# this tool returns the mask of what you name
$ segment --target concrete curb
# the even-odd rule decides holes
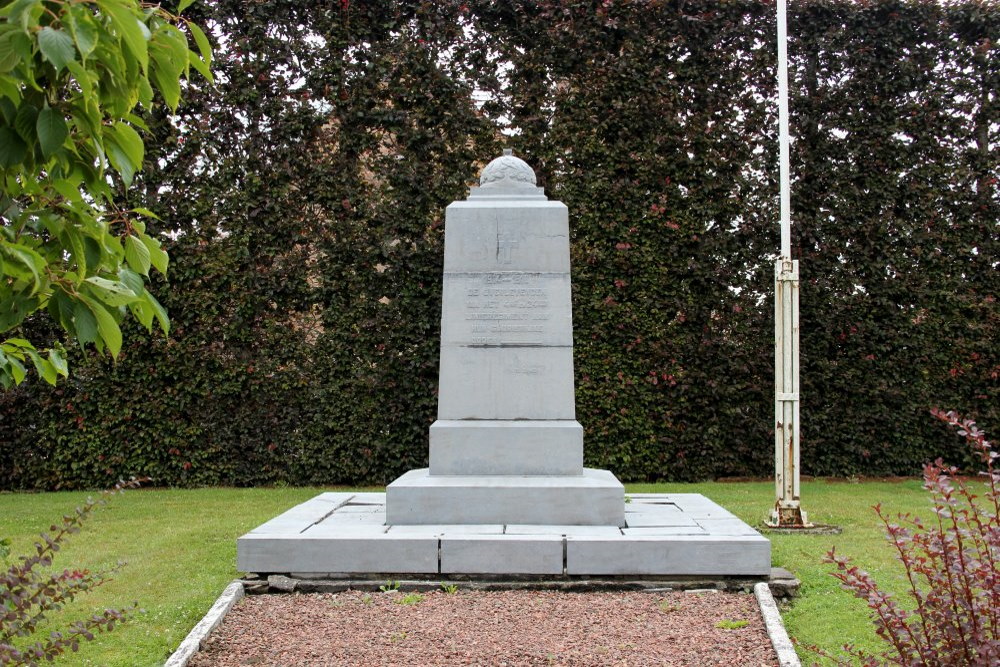
[[[800,661],[785,629],[777,606],[767,583],[762,582],[755,585],[753,590],[759,605],[771,643],[777,654],[781,667],[801,667]]]
[[[201,648],[201,644],[220,623],[233,606],[244,596],[244,587],[242,582],[238,580],[229,584],[210,609],[202,619],[191,631],[176,650],[165,663],[163,667],[185,667],[188,663]]]

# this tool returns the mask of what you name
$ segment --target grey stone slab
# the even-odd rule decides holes
[[[245,535],[237,541],[237,570],[250,572],[340,572],[373,573],[436,573],[438,569],[438,538],[399,535],[387,540],[385,536],[362,533],[340,533],[334,539],[320,537],[310,538],[301,536],[283,537]]]
[[[257,527],[251,532],[261,534],[268,534],[292,532],[301,532],[314,523],[321,521],[327,516],[335,511],[348,497],[346,493],[343,498],[334,499],[318,497],[312,499],[290,509],[271,520]]]
[[[553,420],[547,421],[525,420],[439,420],[430,426],[430,475],[580,475],[583,468],[583,428],[576,420]]]
[[[734,536],[757,535],[761,534],[742,520],[735,518],[711,519],[697,519],[697,523],[712,535],[718,535],[723,536],[730,535]]]
[[[347,504],[384,504],[384,492],[357,492],[349,494],[350,498]]]
[[[381,522],[367,521],[331,521],[313,525],[301,533],[304,538],[322,538],[337,539],[345,535],[361,535],[370,536],[383,534],[387,532],[388,526]]]
[[[571,575],[685,576],[690,575],[762,576],[769,571],[770,543],[738,519],[702,519],[703,525],[630,527],[622,530],[607,525],[507,524],[504,536],[499,522],[488,524],[402,525],[385,526],[374,523],[345,523],[334,520],[311,525],[319,505],[310,501],[267,523],[274,528],[262,534],[259,527],[239,540],[238,551],[241,570],[266,573],[313,572],[401,574],[429,572],[438,539],[469,537],[498,539],[517,538],[524,540],[501,552],[517,566],[509,571],[486,572],[498,568],[494,545],[474,544],[455,549],[455,568],[485,570],[480,574],[516,574],[531,567],[531,544],[536,537],[544,542],[543,550],[551,549],[550,541],[566,539],[567,564]],[[420,565],[408,564],[398,571],[388,558],[404,559],[415,539],[428,541],[420,552]],[[678,514],[668,506],[652,504],[637,514]],[[681,501],[679,507],[718,505],[690,497]],[[378,517],[377,512],[345,513],[342,518]],[[549,571],[535,574],[554,574],[554,552],[547,552]],[[378,505],[383,502],[384,494],[373,494],[367,499]],[[470,560],[486,552],[484,563],[473,567]],[[634,502],[625,506],[635,519]],[[720,534],[746,531],[748,535]],[[293,518],[298,513],[306,518]],[[721,533],[708,534],[711,529]]]
[[[338,511],[325,518],[321,521],[316,523],[315,526],[336,525],[385,525],[385,513],[383,509],[378,512],[344,512]]]
[[[719,506],[701,506],[683,509],[684,513],[688,516],[698,521],[705,519],[731,519],[740,520],[735,515]]]
[[[626,527],[634,528],[637,527],[672,527],[697,526],[698,522],[693,518],[680,514],[653,514],[631,513],[626,511],[625,516]]]
[[[461,273],[445,274],[442,295],[442,344],[474,346],[481,345],[508,346],[569,346],[573,345],[570,273],[498,272],[494,273]]]
[[[485,536],[441,537],[441,574],[538,574],[561,575],[563,571],[563,537],[538,535],[530,536],[504,535],[497,537]]]
[[[442,345],[440,367],[438,420],[483,419],[575,420],[575,400],[573,374],[573,349],[568,347],[478,348]]]
[[[686,514],[681,508],[674,504],[656,503],[650,503],[646,504],[631,502],[626,503],[626,512],[634,514],[665,516],[685,516]]]
[[[355,497],[360,494],[350,492],[324,492],[311,499],[302,504],[319,503],[333,503],[338,505]]]
[[[709,531],[694,522],[690,524],[670,526],[638,526],[631,524],[621,530],[625,537],[637,536],[648,536],[646,537],[685,535],[710,535]]]
[[[500,524],[439,524],[437,525],[394,525],[389,527],[388,533],[395,535],[399,534],[433,536],[450,535],[458,536],[467,535],[502,535],[504,527]]]
[[[384,512],[384,503],[376,504],[352,504],[348,503],[339,507],[334,511],[334,515],[351,514],[370,514]]]
[[[770,542],[761,536],[738,537],[734,536],[643,536],[631,534],[624,539],[612,539],[593,537],[567,538],[566,550],[567,574],[576,575],[765,575],[770,571]]]
[[[624,522],[623,486],[609,471],[584,469],[581,476],[430,476],[426,468],[407,472],[387,487],[387,524],[552,524],[621,526]]]
[[[568,209],[560,202],[552,201],[498,200],[452,202],[447,208],[445,215],[445,248],[444,273],[510,271],[569,272]]]
[[[622,535],[622,530],[615,526],[590,526],[568,525],[522,525],[512,524],[506,526],[504,533],[508,535],[546,535],[563,537],[568,536],[589,536],[614,537]]]

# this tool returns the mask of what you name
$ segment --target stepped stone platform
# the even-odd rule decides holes
[[[334,492],[319,495],[238,538],[237,567],[241,572],[333,577],[371,575],[522,575],[548,578],[598,576],[739,576],[767,578],[771,569],[769,540],[734,515],[700,494],[630,494],[626,501],[624,526],[602,525],[476,524],[414,525],[386,523],[386,494]]]

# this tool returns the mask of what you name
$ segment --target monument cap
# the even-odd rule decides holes
[[[524,161],[514,156],[511,149],[505,149],[503,155],[491,161],[483,170],[480,177],[480,188],[535,188],[537,181],[536,176],[532,168]]]

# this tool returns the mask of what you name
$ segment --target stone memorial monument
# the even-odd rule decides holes
[[[568,211],[563,203],[546,199],[530,166],[507,151],[483,169],[479,188],[473,188],[467,200],[452,203],[446,210],[438,420],[430,428],[430,469],[410,471],[387,487],[387,522],[391,524],[505,524],[624,525],[624,488],[609,471],[583,469],[583,429],[575,418]]]
[[[627,504],[622,484],[608,471],[583,468],[583,430],[575,416],[568,207],[545,196],[530,166],[507,151],[488,165],[466,200],[453,202],[446,210],[438,416],[429,431],[429,468],[409,471],[390,484],[384,493],[324,493],[253,530],[238,540],[238,569],[248,572],[316,576],[483,574],[552,577],[618,575],[647,576],[766,576],[770,569],[770,544],[759,533],[719,506],[697,494],[633,494]]]

